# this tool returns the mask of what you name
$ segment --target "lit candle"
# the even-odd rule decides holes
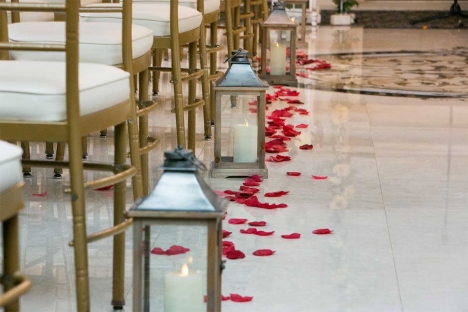
[[[258,144],[257,139],[258,131],[258,127],[250,125],[250,127],[247,122],[244,124],[236,125],[234,131],[234,153],[233,162],[238,163],[252,163],[257,161],[257,146]]]
[[[188,267],[185,263],[180,272],[166,272],[164,280],[164,284],[165,312],[184,312],[188,311],[199,312],[205,311],[205,308],[203,298],[204,293],[203,288],[203,280],[202,276],[199,272],[189,271]]]
[[[270,57],[270,74],[273,75],[285,75],[286,73],[286,46],[279,45],[278,43],[271,48]]]

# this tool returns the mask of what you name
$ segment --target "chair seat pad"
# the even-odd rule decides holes
[[[0,61],[0,120],[35,121],[66,121],[66,68],[64,62],[11,61]],[[128,73],[116,67],[99,64],[79,63],[79,80],[80,112],[82,116],[109,108],[124,102],[130,98],[130,86]]]
[[[140,25],[153,31],[153,36],[158,37],[170,36],[170,7],[169,3],[134,3],[132,11],[133,13],[133,18],[132,23],[135,24]],[[185,6],[179,6],[179,32],[183,33],[200,27],[202,20],[202,14],[196,10]],[[80,13],[80,17],[85,21],[98,22],[121,22],[122,17],[122,13]],[[93,4],[89,7],[116,6],[121,6],[121,4]]]
[[[22,172],[21,163],[22,149],[15,145],[8,143],[4,141],[0,141],[0,170],[1,174],[0,183],[0,193],[5,191],[12,187],[16,184],[22,181]]]
[[[85,6],[98,3],[102,3],[102,1],[100,0],[81,0],[80,2],[81,6]],[[52,3],[56,3],[65,4],[66,2],[66,0],[47,0],[47,2]]]
[[[204,13],[206,14],[214,12],[220,9],[220,0],[204,0]],[[189,7],[195,9],[197,9],[197,0],[179,0],[179,5],[182,6]],[[134,3],[168,3],[171,1],[169,0],[134,0]]]
[[[20,20],[21,22],[32,21],[54,21],[54,13],[50,12],[21,12],[20,15]],[[47,1],[35,0],[21,0],[18,2],[39,3],[47,3]],[[7,11],[8,24],[11,24],[11,11]],[[7,0],[6,2],[11,2],[11,0]]]
[[[80,23],[79,36],[79,48],[80,62],[107,64],[108,65],[116,65],[122,63],[122,28],[120,24],[114,23],[91,23]],[[27,22],[9,25],[9,38],[11,42],[27,42],[32,43],[36,42],[56,44],[57,43],[65,43],[65,22]],[[133,58],[135,59],[150,51],[153,44],[153,32],[146,28],[136,25],[132,25],[132,40]],[[65,61],[65,53],[52,52],[10,51],[10,58],[13,60],[32,60],[55,61]]]

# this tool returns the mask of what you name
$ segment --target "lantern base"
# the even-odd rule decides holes
[[[245,177],[256,174],[268,178],[268,168],[259,168],[259,163],[233,163],[233,157],[221,157],[222,161],[216,164],[213,160],[211,170],[211,177],[214,178],[240,177]]]
[[[287,75],[268,75],[270,74],[265,75],[261,74],[260,78],[267,81],[270,85],[284,85],[293,87],[297,87],[298,85],[298,81],[296,77],[295,76]]]

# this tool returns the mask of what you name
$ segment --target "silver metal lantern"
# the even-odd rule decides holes
[[[269,86],[265,81],[260,80],[252,68],[247,52],[239,48],[228,60],[229,68],[221,78],[215,82],[213,88],[216,100],[214,142],[214,159],[211,170],[211,176],[217,178],[234,176],[246,176],[257,174],[267,177],[268,173],[265,162],[265,124],[266,92]],[[225,147],[230,144],[222,143],[222,131],[233,136],[232,145],[232,150]],[[254,99],[250,103],[251,109],[255,111],[257,116],[250,114],[246,108],[248,107],[247,99]],[[222,106],[231,103],[226,108]]]
[[[266,80],[272,85],[280,85],[297,86],[296,67],[297,22],[291,21],[285,10],[284,4],[280,2],[275,2],[272,10],[267,20],[262,22],[261,65],[260,77]],[[269,57],[266,55],[269,48]],[[289,69],[287,62],[289,58]]]
[[[218,196],[205,182],[198,169],[205,166],[195,158],[191,151],[180,148],[172,151],[165,152],[165,160],[162,174],[152,192],[145,198],[139,199],[127,213],[128,217],[133,218],[133,312],[149,311],[151,300],[162,297],[151,290],[151,271],[158,257],[150,254],[150,247],[151,227],[160,226],[177,226],[179,232],[202,226],[207,233],[207,243],[200,258],[206,261],[206,274],[189,270],[187,266],[183,266],[181,272],[164,271],[164,301],[165,311],[198,311],[219,312],[221,308],[221,271],[223,267],[222,260],[222,218],[228,205],[228,201]],[[206,306],[203,300],[203,295],[206,295]],[[188,245],[189,248],[195,247]]]

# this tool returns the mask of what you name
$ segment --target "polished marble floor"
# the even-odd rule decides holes
[[[428,312],[433,311],[468,311],[468,102],[466,97],[428,98],[371,95],[298,88],[303,105],[298,105],[311,112],[308,116],[295,115],[287,121],[293,124],[305,123],[310,126],[288,143],[290,162],[268,163],[269,177],[262,184],[259,199],[264,202],[263,192],[290,191],[290,195],[265,201],[287,203],[289,208],[266,210],[230,203],[227,218],[246,218],[250,221],[267,221],[266,230],[275,231],[274,236],[264,237],[240,234],[239,230],[248,226],[223,224],[225,229],[233,232],[229,239],[247,255],[245,259],[227,261],[223,277],[223,294],[235,293],[255,297],[248,303],[223,302],[223,311],[261,312],[384,311]],[[71,235],[70,201],[61,190],[68,180],[66,172],[62,181],[53,180],[51,170],[36,170],[24,189],[26,206],[21,215],[21,268],[33,282],[33,288],[22,300],[23,311],[62,312],[75,311],[73,250],[68,245]],[[308,29],[307,45],[300,48],[308,55],[410,50],[429,52],[468,46],[468,30],[373,30],[320,27],[316,33]],[[111,265],[112,241],[108,239],[89,245],[90,279],[93,311],[110,311],[112,272]],[[161,145],[150,155],[152,186],[155,181],[164,150],[175,147],[174,117],[171,113],[171,88],[167,83],[158,98],[160,105],[150,118],[151,134],[161,139]],[[206,246],[204,229],[161,225],[152,229],[152,246],[166,248],[173,244],[191,248],[195,268],[204,269],[203,250]],[[88,232],[108,227],[112,221],[112,191],[88,191]],[[152,311],[160,311],[162,304],[162,274],[186,261],[187,255],[171,257],[152,256]],[[111,159],[112,135],[112,130],[106,140],[93,133],[89,138],[90,160]],[[126,311],[131,311],[132,233],[127,230],[126,277]],[[203,141],[202,126],[199,122],[196,155],[209,166],[213,156],[213,142]],[[242,179],[207,179],[215,190],[237,189]],[[255,118],[244,101],[234,111],[225,103],[222,117],[244,115],[251,120]],[[231,132],[226,127],[223,131],[223,145],[228,152],[232,147]],[[251,252],[264,248],[276,250],[271,257],[254,257]],[[44,144],[32,144],[33,157],[44,157]],[[317,228],[333,228],[333,234],[320,236],[310,233]],[[300,240],[284,240],[280,234],[302,233]],[[287,106],[281,102],[273,102],[269,111]],[[314,144],[312,151],[299,150],[301,144]],[[285,176],[286,171],[301,171],[301,177]],[[328,180],[313,180],[310,175],[326,175]],[[128,205],[131,205],[131,190],[128,184]],[[46,197],[31,196],[46,191]],[[354,70],[359,70],[360,63],[353,63]]]

